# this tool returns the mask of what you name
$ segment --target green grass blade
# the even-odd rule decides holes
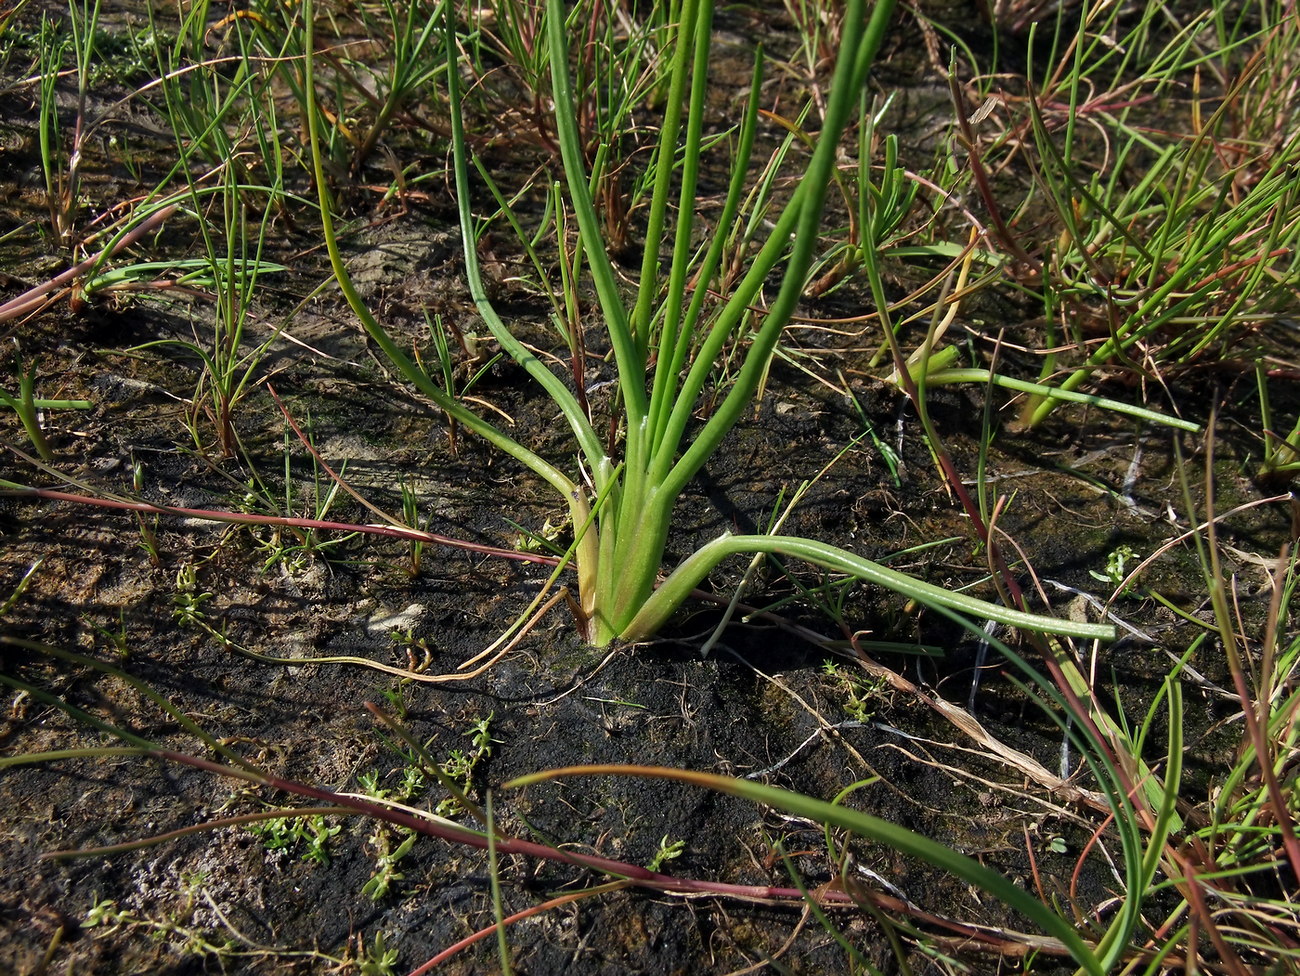
[[[551,372],[538,357],[514,336],[499,315],[488,297],[482,279],[476,245],[477,233],[470,207],[471,197],[467,146],[461,109],[461,92],[457,71],[449,70],[448,79],[454,174],[467,282],[473,302],[484,322],[503,350],[538,383],[563,414],[589,464],[599,472],[606,453],[577,398],[561,379]],[[451,8],[449,4],[445,13],[446,55],[449,66],[455,64],[456,50]]]
[[[662,483],[664,498],[675,498],[717,449],[722,440],[751,404],[780,336],[801,299],[806,278],[818,241],[824,200],[839,153],[839,139],[856,105],[876,54],[884,40],[895,5],[894,0],[878,0],[864,28],[864,0],[851,0],[844,15],[843,53],[837,63],[820,136],[801,183],[752,267],[731,297],[703,347],[675,407],[662,450],[674,449],[685,431],[697,396],[714,358],[745,313],[793,233],[793,241],[782,284],[748,352],[732,389]]]
[[[358,292],[342,259],[333,223],[332,202],[321,146],[319,113],[315,96],[314,61],[314,0],[304,0],[303,13],[305,25],[304,90],[304,111],[314,178],[318,193],[323,234],[333,270],[341,291],[367,333],[404,377],[440,408],[493,445],[531,469],[574,505],[576,486],[558,469],[471,411],[440,388],[398,345],[373,315]],[[582,516],[575,512],[574,523],[582,522]]]
[[[726,535],[706,544],[681,563],[646,601],[637,615],[623,630],[621,637],[632,641],[645,639],[659,629],[713,568],[728,556],[761,552],[791,556],[834,571],[846,573],[865,582],[884,587],[926,605],[947,608],[965,614],[1036,632],[1053,633],[1087,639],[1112,640],[1116,634],[1113,626],[1066,620],[1008,608],[922,581],[840,548],[818,541],[786,536],[748,535]]]
[[[623,775],[672,780],[726,793],[847,831],[930,864],[964,880],[1028,918],[1067,947],[1083,970],[1091,976],[1103,976],[1103,969],[1092,947],[1081,938],[1073,924],[996,872],[945,845],[877,817],[808,796],[754,782],[714,774],[647,766],[594,765],[570,767],[531,774],[505,783],[506,788],[516,788],[564,776],[598,776]]]
[[[588,181],[575,109],[574,95],[569,74],[567,18],[563,0],[548,0],[546,12],[546,30],[550,56],[556,128],[562,156],[564,172],[590,271],[605,320],[618,371],[628,428],[628,456],[634,455],[647,409],[644,377],[646,364],[633,334],[627,310],[604,241]]]
[[[1199,424],[1142,407],[1103,397],[1058,389],[1049,385],[1030,382],[991,373],[987,369],[971,368],[941,369],[925,376],[926,383],[931,386],[958,383],[988,383],[1019,392],[1045,398],[1092,405],[1107,410],[1194,433],[1200,433],[1202,428]]]

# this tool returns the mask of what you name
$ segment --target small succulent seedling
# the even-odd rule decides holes
[[[1138,553],[1130,546],[1126,544],[1121,544],[1108,553],[1104,573],[1089,569],[1089,573],[1094,579],[1115,587],[1121,586],[1126,578],[1126,566],[1132,561],[1138,558]],[[1131,584],[1118,594],[1124,596],[1135,596],[1135,588]]]
[[[176,580],[172,616],[182,627],[198,627],[206,623],[205,605],[214,597],[211,592],[200,589],[197,577],[197,570],[193,563],[187,562],[178,569]]]
[[[837,683],[845,698],[843,706],[845,712],[854,722],[867,723],[873,718],[881,695],[888,687],[888,680],[882,676],[866,678],[855,672],[850,672],[831,660],[823,663],[823,672]]]
[[[328,846],[333,837],[343,830],[340,824],[329,825],[323,815],[316,814],[305,817],[279,817],[249,824],[247,829],[260,837],[265,848],[269,851],[285,850],[290,852],[298,851],[301,859],[324,865],[329,863]]]
[[[377,932],[371,946],[366,946],[359,935],[358,940],[361,946],[361,953],[357,963],[361,976],[395,976],[399,955],[397,950],[389,947],[382,932]]]
[[[464,793],[470,793],[474,773],[483,760],[491,756],[494,741],[491,737],[490,725],[495,713],[490,713],[487,717],[475,720],[466,734],[472,740],[469,750],[452,750],[441,766],[443,772],[454,780]],[[440,816],[451,818],[464,812],[461,802],[454,797],[448,797],[439,804],[435,812]]]
[[[684,840],[670,840],[669,835],[663,835],[657,850],[647,865],[647,869],[658,873],[666,862],[679,858],[684,852],[686,845]]]

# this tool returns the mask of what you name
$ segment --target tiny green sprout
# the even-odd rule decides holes
[[[133,920],[129,911],[123,911],[119,910],[115,901],[111,899],[100,899],[96,891],[92,896],[92,905],[82,925],[86,928],[100,927],[113,928]]]
[[[324,815],[317,814],[308,817],[286,818],[274,818],[258,823],[250,824],[247,829],[261,837],[264,848],[269,851],[295,849],[302,845],[301,859],[324,865],[329,863],[327,847],[330,840],[343,830],[341,825],[328,826]]]
[[[668,835],[664,835],[655,854],[647,865],[648,870],[654,872],[660,871],[665,862],[678,858],[685,852],[685,840],[670,841]]]
[[[492,739],[489,730],[489,726],[494,716],[494,711],[486,717],[475,721],[467,734],[471,737],[475,754],[475,761],[492,755],[492,743],[496,741]]]
[[[847,698],[842,707],[851,720],[865,724],[873,718],[875,713],[874,703],[886,688],[887,684],[884,678],[874,678],[867,680],[856,674],[845,671],[837,663],[827,660],[822,665],[823,673],[840,685]]]
[[[197,579],[197,571],[192,563],[186,563],[179,569],[176,580],[176,592],[173,598],[174,609],[171,616],[183,627],[201,626],[206,618],[203,606],[212,598],[213,593],[199,590]]]
[[[280,850],[289,848],[293,841],[290,828],[290,820],[286,818],[273,818],[256,824],[252,824],[248,827],[249,831],[260,836],[264,848],[269,851]]]
[[[1048,847],[1050,851],[1059,854],[1065,854],[1068,850],[1068,846],[1064,838],[1057,836],[1052,836],[1049,840]]]
[[[452,750],[442,765],[443,771],[456,780],[467,786],[474,767],[474,760],[462,750]]]
[[[419,516],[419,500],[418,495],[413,485],[404,481],[400,486],[404,524],[415,529],[420,529],[424,527]],[[407,570],[408,575],[412,578],[420,576],[424,547],[424,543],[420,541],[411,541],[410,546],[410,558]]]
[[[416,765],[408,765],[402,771],[402,781],[397,791],[403,798],[408,799],[423,791],[427,783],[427,779],[423,770]]]
[[[21,599],[31,585],[46,557],[41,557],[31,564],[7,598],[0,604],[0,617],[6,616]]]
[[[362,976],[393,976],[398,958],[398,950],[388,948],[382,932],[376,934],[372,947],[365,947],[362,942],[362,955],[358,962],[359,970]]]
[[[415,647],[421,641],[414,636],[413,628],[408,627],[406,630],[395,628],[390,632],[390,638],[395,645]]]
[[[209,871],[195,869],[197,870],[182,870],[180,877],[182,888],[188,898],[192,900],[194,895],[207,883],[209,876]]]
[[[397,867],[399,861],[409,853],[419,836],[413,831],[403,829],[404,839],[396,848],[390,849],[391,831],[380,827],[370,839],[377,851],[375,872],[362,888],[362,895],[372,901],[379,901],[387,897],[394,883],[403,880],[405,876]]]
[[[392,689],[383,690],[379,693],[388,703],[397,717],[402,720],[406,719],[408,712],[402,687],[400,684]]]
[[[854,403],[864,428],[864,433],[869,438],[889,472],[895,488],[902,488],[902,471],[904,467],[903,460],[893,446],[878,435],[867,410],[855,394],[853,394]]]
[[[1139,554],[1127,544],[1121,544],[1108,554],[1104,573],[1100,573],[1094,570],[1089,571],[1091,576],[1101,582],[1117,587],[1122,584],[1126,576],[1126,565],[1132,560],[1137,559]],[[1134,588],[1130,585],[1119,594],[1124,597],[1134,595]]]
[[[245,492],[238,507],[242,511],[255,513],[261,511],[261,493],[259,492],[256,479],[250,477],[245,484]]]
[[[381,800],[388,798],[389,790],[379,786],[379,771],[371,770],[359,774],[358,783],[361,792],[370,797]]]
[[[111,630],[107,627],[96,624],[89,614],[81,614],[81,621],[91,627],[97,634],[108,642],[121,660],[126,661],[130,656],[130,650],[125,619],[125,610],[120,608],[117,628]]]
[[[557,523],[547,518],[540,529],[530,530],[506,518],[506,522],[517,531],[513,546],[521,552],[542,552],[563,556],[566,550],[558,542],[572,523],[566,516]]]
[[[390,634],[390,638],[395,646],[405,650],[409,661],[409,670],[416,672],[421,672],[427,669],[432,662],[433,653],[425,639],[415,636],[413,626],[406,629],[394,629]],[[404,704],[393,703],[400,717],[404,718],[406,713]],[[389,697],[389,693],[385,693],[385,697]]]
[[[341,825],[328,826],[323,815],[314,815],[307,818],[301,818],[305,823],[303,838],[307,847],[302,856],[304,860],[308,860],[323,864],[328,864],[329,860],[326,847],[331,838],[340,833],[342,829]]]
[[[389,894],[394,883],[403,880],[404,875],[397,867],[399,861],[409,853],[418,837],[415,832],[407,828],[397,828],[379,822],[370,836],[369,843],[375,862],[374,873],[361,889],[362,895],[372,901],[380,901]],[[402,771],[402,780],[394,790],[379,786],[380,773],[372,770],[358,775],[358,782],[362,792],[368,796],[381,801],[392,800],[402,803],[408,803],[427,786],[425,773],[416,765],[417,759],[411,755]],[[394,847],[396,836],[403,839]]]
[[[465,734],[471,739],[470,751],[452,750],[441,766],[443,772],[457,782],[464,793],[471,791],[474,771],[482,760],[491,756],[493,742],[490,731],[490,724],[494,717],[494,712],[483,718],[475,720]],[[439,816],[451,818],[461,812],[461,803],[453,797],[448,797],[439,804],[434,812]]]
[[[140,546],[148,554],[151,564],[156,567],[160,566],[162,561],[157,539],[156,531],[159,519],[156,514],[150,519],[141,513],[137,513],[137,522],[140,534]],[[143,463],[133,457],[132,462],[132,486],[134,493],[138,496],[142,492],[145,482],[145,471]]]

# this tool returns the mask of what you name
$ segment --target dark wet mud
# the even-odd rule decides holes
[[[433,683],[392,673],[453,674],[527,612],[550,567],[360,535],[230,525],[14,497],[0,500],[1,670],[11,680],[0,725],[3,756],[121,744],[107,726],[176,752],[218,758],[194,727],[277,778],[434,809],[447,795],[366,703],[389,714],[481,804],[491,791],[497,825],[512,836],[696,879],[817,891],[868,889],[938,918],[1019,931],[1028,923],[958,880],[886,848],[833,833],[806,819],[668,781],[597,775],[504,790],[511,778],[565,765],[630,763],[725,773],[832,800],[916,830],[1083,914],[1106,910],[1124,886],[1093,837],[1103,815],[999,758],[936,709],[936,698],[977,718],[992,739],[1068,779],[1081,769],[1055,724],[1015,683],[1016,668],[947,619],[801,566],[762,560],[745,584],[742,607],[714,637],[747,566],[725,564],[654,643],[599,652],[583,644],[561,604],[498,661],[469,680]],[[291,430],[270,390],[346,484],[382,510],[401,513],[405,491],[427,530],[493,546],[528,549],[549,533],[563,545],[565,511],[538,479],[446,420],[389,374],[334,290],[308,212],[276,223],[272,258],[290,270],[266,277],[245,345],[268,344],[236,409],[237,457],[221,457],[211,416],[194,404],[202,364],[176,341],[191,342],[212,314],[210,296],[119,294],[79,304],[73,295],[0,330],[19,363],[37,363],[40,397],[90,400],[91,408],[43,415],[55,459],[36,465],[16,419],[4,416],[4,479],[179,508],[280,510],[344,522],[375,518],[335,484]],[[493,870],[484,852],[426,837],[410,843],[400,829],[358,816],[219,826],[130,850],[62,857],[310,801],[175,762],[132,755],[79,756],[3,769],[0,787],[0,971],[20,973],[405,973],[494,923]],[[1181,493],[1205,505],[1205,438],[1074,406],[1027,432],[1004,393],[964,386],[931,391],[930,414],[963,480],[1001,500],[996,522],[1002,552],[1057,613],[1095,617],[1114,590],[1107,563],[1126,548],[1138,560],[1170,546],[1113,610],[1128,626],[1094,661],[1104,687],[1140,717],[1198,631],[1151,594],[1210,618]],[[762,532],[810,479],[783,530],[835,543],[930,581],[994,598],[984,549],[936,465],[913,408],[871,360],[879,337],[794,331],[759,403],[682,497],[666,558],[673,564],[722,531]],[[515,973],[863,972],[843,943],[881,970],[1001,972],[1022,964],[924,917],[900,937],[896,916],[835,907],[817,919],[800,900],[689,896],[625,887],[557,903],[611,879],[579,866],[506,855],[495,867],[504,915],[558,902],[510,925],[506,942]],[[1103,379],[1096,392],[1206,421],[1216,406],[1215,510],[1243,509],[1221,525],[1244,624],[1254,627],[1268,612],[1267,573],[1296,520],[1285,482],[1255,483],[1254,376],[1229,364],[1173,377],[1164,391]],[[356,180],[345,245],[357,283],[383,321],[407,344],[428,343],[427,314],[474,332],[447,186],[388,201]],[[68,265],[44,232],[32,87],[3,92],[3,298],[15,295]],[[1222,656],[1206,641],[1189,661],[1187,745],[1195,805],[1211,790],[1234,709]],[[532,449],[565,458],[575,449],[519,367],[497,361],[478,376],[472,395]],[[515,279],[521,256],[492,240],[483,247],[489,276],[528,340],[562,357],[543,302]],[[989,291],[956,326],[977,350],[1008,334],[1029,349],[1042,335],[1022,295]],[[119,155],[86,167],[87,188],[101,210],[138,192]],[[852,281],[805,307],[810,320],[849,317],[871,307],[865,282]],[[164,166],[156,123],[142,109],[104,128],[135,137],[145,168]],[[438,972],[499,972],[494,937],[460,950]],[[881,70],[916,73],[908,98],[932,116],[936,76],[901,56]],[[733,12],[725,27],[743,46],[776,21]],[[900,293],[933,270],[900,262],[889,270]],[[495,350],[459,350],[460,376],[476,374]],[[1033,972],[1074,971],[1049,951],[1032,959]],[[593,348],[588,377],[594,387],[613,373]],[[282,663],[315,657],[367,659],[388,671],[347,663]],[[1258,340],[1291,356],[1282,327]],[[1294,417],[1295,394],[1281,389],[1274,409]]]

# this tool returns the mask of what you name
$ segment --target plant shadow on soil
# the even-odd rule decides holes
[[[825,799],[866,780],[845,802],[940,840],[1032,887],[1031,844],[1047,891],[1092,909],[1122,890],[1097,856],[1069,881],[1094,822],[1046,801],[994,761],[945,749],[957,733],[912,697],[824,669],[830,651],[762,620],[730,625],[707,660],[697,650],[721,617],[715,604],[694,602],[659,642],[602,655],[580,644],[560,609],[480,678],[431,686],[348,665],[275,666],[243,657],[179,618],[178,572],[193,566],[192,610],[234,642],[266,656],[350,655],[444,672],[488,645],[527,605],[547,570],[430,548],[411,577],[409,546],[350,538],[314,555],[293,553],[268,529],[235,530],[170,518],[157,522],[157,566],[143,547],[135,517],[58,503],[4,500],[1,597],[39,560],[29,586],[3,619],[4,633],[107,660],[157,690],[183,714],[276,775],[348,791],[368,772],[394,791],[408,763],[364,706],[386,707],[440,760],[469,749],[473,724],[487,719],[493,747],[472,770],[474,793],[536,770],[583,763],[637,763],[749,776]],[[286,800],[185,767],[121,757],[9,768],[0,779],[0,969],[35,973],[53,945],[53,968],[79,972],[318,972],[381,935],[406,969],[493,922],[487,857],[424,838],[401,861],[390,894],[375,902],[362,894],[384,840],[361,818],[340,819],[320,864],[235,826],[106,857],[42,860],[43,853],[130,841]],[[504,544],[562,514],[536,480],[464,435],[452,446],[442,420],[390,384],[336,304],[320,297],[302,308],[262,366],[326,459],[375,504],[400,511],[399,485],[411,484],[434,531]],[[124,351],[154,338],[188,336],[203,306],[140,303],[74,313],[54,307],[23,327],[22,354],[40,363],[43,390],[93,400],[91,412],[53,415],[56,467],[101,492],[128,492],[135,461],[145,467],[144,498],[168,506],[240,505],[252,472],[181,443],[194,365],[174,356],[130,357]],[[1092,575],[1122,543],[1145,555],[1178,533],[1164,518],[1178,487],[1171,435],[1105,415],[1063,410],[1041,431],[1020,434],[1004,422],[987,454],[989,482],[1012,500],[999,523],[1043,579],[1108,596]],[[495,796],[504,829],[633,863],[649,864],[664,843],[684,843],[665,871],[744,884],[792,885],[777,843],[805,886],[829,885],[837,874],[819,826],[680,785],[628,778],[580,778]],[[624,889],[517,922],[508,936],[517,973],[728,972],[774,959],[801,972],[843,971],[844,949],[799,907],[684,899]],[[983,563],[899,394],[873,379],[855,378],[852,390],[902,462],[898,478],[868,439],[844,453],[795,510],[786,529],[880,558],[938,538],[956,540],[894,564],[945,586],[978,583]],[[726,529],[763,530],[778,503],[863,433],[856,407],[792,369],[779,367],[755,418],[740,425],[679,506],[669,562]],[[1005,742],[1056,768],[1061,737],[993,662],[976,674],[977,642],[888,595],[856,589],[842,606],[843,619],[877,639],[937,645],[943,656],[886,656],[888,666],[971,711]],[[414,209],[354,239],[358,279],[387,322],[413,342],[425,327],[420,310],[465,315],[446,211]],[[13,645],[1,646],[4,671],[160,745],[196,754],[203,746],[121,680]],[[947,877],[881,848],[855,842],[853,860],[881,885],[929,911],[996,926],[1023,924]],[[1122,612],[1156,642],[1125,638],[1100,653],[1127,707],[1146,707],[1188,632],[1152,601],[1134,600]],[[280,493],[287,449],[300,508],[319,473],[259,387],[241,404],[239,424],[258,476]],[[7,755],[107,742],[36,697],[17,692],[5,708],[0,743]],[[1242,472],[1254,447],[1246,422],[1254,388],[1231,378],[1222,391],[1218,508],[1263,497]],[[475,388],[550,457],[571,451],[514,367],[497,367]],[[571,867],[506,858],[500,866],[507,914],[600,879]],[[977,470],[985,390],[934,392],[935,421],[962,472]],[[1275,554],[1290,531],[1290,510],[1270,505],[1226,524],[1224,534],[1245,553]],[[1206,692],[1187,729],[1192,764],[1222,747],[1216,723],[1235,706]],[[822,584],[816,573],[764,563],[746,598],[775,601]],[[1155,566],[1146,584],[1175,599],[1204,589],[1195,562],[1178,552]],[[894,964],[876,922],[859,913],[833,912],[832,923],[887,972]],[[780,611],[832,642],[845,635],[807,599]],[[494,972],[496,947],[484,939],[439,971]],[[1268,603],[1256,569],[1243,557],[1243,607],[1258,616]],[[712,576],[708,586],[725,601],[741,576],[734,564]],[[1222,662],[1193,661],[1210,682],[1224,680]],[[344,499],[336,516],[369,517]],[[409,799],[437,803],[434,786]],[[867,371],[845,353],[850,376]]]

